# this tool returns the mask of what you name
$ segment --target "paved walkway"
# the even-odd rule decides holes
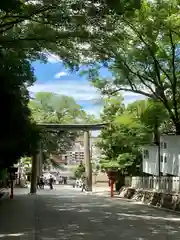
[[[10,201],[8,197],[0,200],[0,239],[41,240],[96,240],[100,239],[107,240],[111,239],[120,240],[180,240],[180,215],[171,213],[164,211],[147,207],[143,205],[139,205],[122,200],[116,199],[112,200],[98,196],[87,196],[78,191],[62,188],[54,190],[40,190],[37,195],[27,195],[28,189],[16,189],[15,198]]]
[[[0,239],[30,239],[34,240],[34,222],[36,219],[35,213],[36,205],[36,196],[29,195],[28,197],[27,192],[28,191],[21,190],[15,189],[16,194],[15,198],[12,200],[9,199],[9,195],[0,200]]]

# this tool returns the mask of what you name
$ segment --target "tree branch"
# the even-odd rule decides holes
[[[51,40],[48,36],[44,36],[44,38],[40,37],[34,38],[36,37],[30,38],[32,37],[22,38],[8,40],[7,38],[1,39],[0,40],[0,44],[9,43],[15,43],[25,41],[43,41],[47,42],[59,43],[59,40],[62,39],[78,38],[83,39],[99,39],[99,35],[91,34],[88,32],[84,32],[78,31],[80,32],[64,32],[56,36],[52,39]]]
[[[148,93],[141,90],[136,89],[136,91],[134,88],[134,90],[122,87],[120,88],[119,88],[108,93],[107,92],[108,90],[102,93],[107,93],[108,95],[112,95],[120,91],[126,91],[127,93],[127,91],[135,93],[140,94],[149,98],[153,98],[155,96],[152,94]]]
[[[145,81],[146,80],[153,84],[152,80],[141,75],[138,71],[136,72],[133,71],[123,59],[122,61],[127,69],[129,69],[127,70],[133,74],[133,75],[138,77],[141,81],[143,85],[144,85],[151,91],[153,95],[159,98],[160,96],[157,95],[155,91],[153,91],[152,87],[148,85]],[[132,81],[127,77],[127,79],[129,83],[130,87],[131,85],[132,90],[136,90],[137,89],[133,83],[132,85]]]
[[[163,85],[161,81],[160,71],[158,70],[160,70],[165,74],[167,78],[171,81],[171,80],[168,74],[167,73],[162,67],[156,58],[150,46],[146,42],[142,36],[142,34],[140,34],[136,28],[128,21],[124,19],[124,20],[128,25],[135,33],[139,38],[145,45],[148,49],[150,54],[153,59],[154,63],[154,65],[156,72],[157,77],[159,85],[162,87],[163,87]]]
[[[3,28],[9,27],[8,28],[8,29],[13,27],[13,26],[22,22],[26,20],[31,20],[33,16],[34,17],[36,15],[38,15],[45,12],[50,10],[58,8],[57,7],[57,5],[52,5],[38,9],[35,11],[31,12],[31,14],[22,16],[16,16],[19,18],[12,21],[1,24],[0,25],[0,29]],[[6,29],[2,29],[0,32],[0,33],[4,33],[2,32],[8,31]],[[10,17],[13,18],[13,16]]]

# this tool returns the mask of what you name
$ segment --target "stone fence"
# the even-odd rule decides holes
[[[125,180],[125,186],[127,186],[138,189],[144,189],[157,191],[156,190],[163,192],[176,193],[180,193],[180,177],[164,177],[166,176],[158,177],[151,176],[149,177],[126,177]]]

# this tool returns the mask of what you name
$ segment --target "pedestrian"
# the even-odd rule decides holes
[[[82,182],[81,189],[82,193],[85,189],[86,192],[86,178],[84,178],[86,177],[82,178]]]
[[[62,184],[63,179],[62,178],[60,175],[59,184]]]
[[[76,188],[80,187],[79,186],[79,179],[76,179]]]
[[[66,186],[67,182],[67,177],[65,177],[64,179],[64,183]]]
[[[44,189],[44,179],[43,174],[40,178],[40,188]]]
[[[51,174],[49,181],[50,189],[53,189],[53,182],[54,180]]]
[[[37,189],[40,188],[40,180],[38,176],[37,179]]]

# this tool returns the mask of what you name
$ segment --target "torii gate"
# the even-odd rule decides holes
[[[84,131],[84,152],[85,164],[87,183],[89,191],[92,191],[92,166],[90,156],[90,144],[89,131],[95,130],[99,130],[105,127],[108,123],[92,124],[54,124],[40,123],[42,124],[37,124],[40,128],[45,129],[48,131],[57,131],[74,130],[78,131],[79,130]],[[42,163],[38,162],[40,163],[36,162],[39,160],[40,162],[42,158],[37,158],[37,154],[36,156],[33,156],[32,167],[31,189],[30,190],[31,193],[36,193],[37,172],[38,164],[40,168],[41,165],[42,167]]]

